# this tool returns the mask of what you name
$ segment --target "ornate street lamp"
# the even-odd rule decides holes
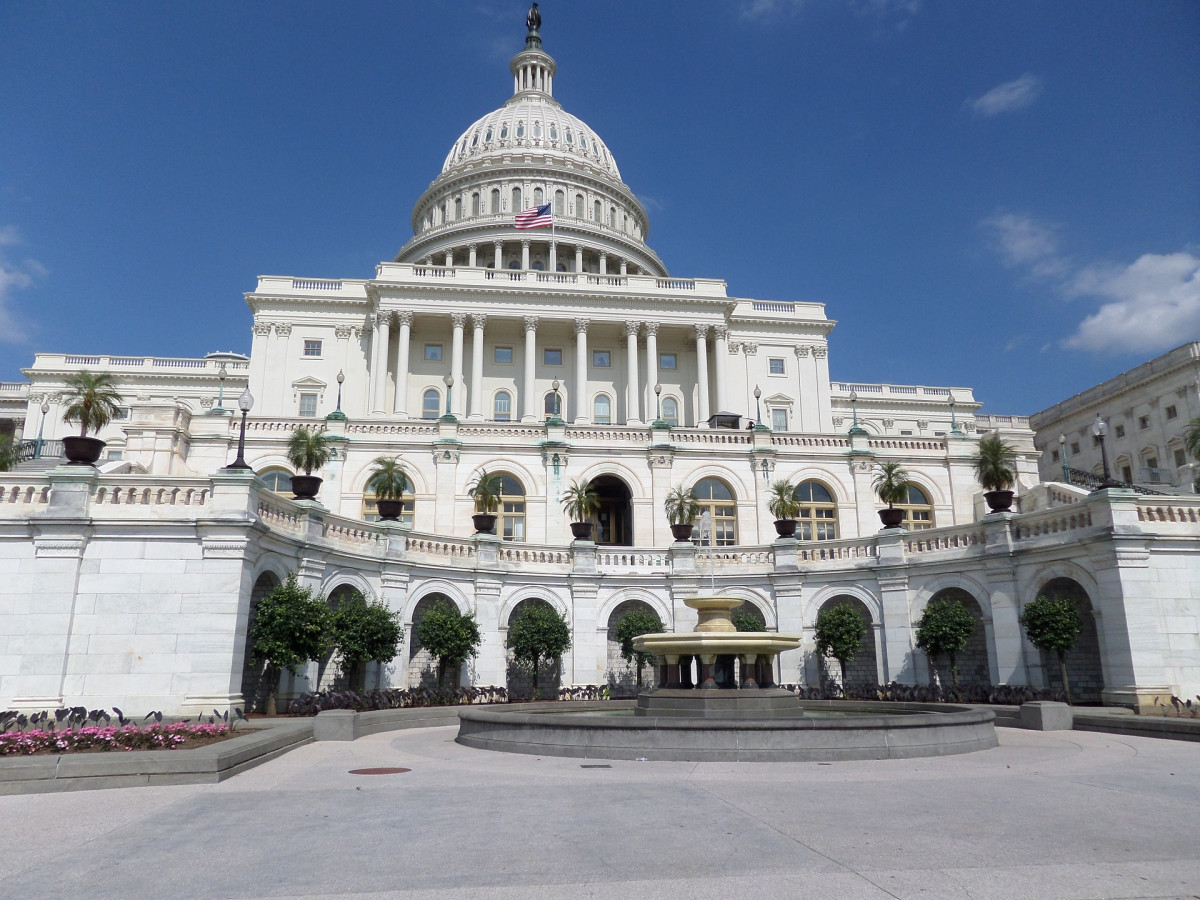
[[[957,425],[956,416],[956,404],[953,396],[951,393],[949,404],[951,415],[951,427],[950,434],[961,435],[962,433]]]
[[[339,370],[336,378],[338,386],[337,402],[335,411],[326,416],[326,420],[344,420],[347,418],[341,408],[343,384],[345,380],[345,376],[343,371]]]
[[[661,399],[662,387],[661,383],[656,383],[653,389],[656,396],[656,416],[652,427],[670,427],[662,418],[661,413]]]
[[[852,407],[853,424],[849,433],[852,435],[867,435],[866,430],[859,427],[857,419],[857,402],[858,396],[855,390],[851,390],[850,395],[850,399]]]
[[[552,383],[553,399],[553,409],[552,414],[546,422],[557,425],[564,423],[561,417],[561,410],[559,390],[560,388],[560,381],[556,378]]]
[[[1060,458],[1062,463],[1063,479],[1064,483],[1071,484],[1068,461],[1067,450],[1067,439],[1065,434],[1060,434],[1059,438],[1060,450]]]
[[[41,458],[43,442],[43,433],[45,420],[50,408],[50,404],[48,398],[44,397],[40,408],[42,413],[37,440],[35,445],[34,458]]]
[[[761,427],[762,425],[760,397],[761,398],[761,388],[756,384],[753,393],[756,403],[756,426]]]
[[[247,386],[238,399],[238,406],[242,413],[237,456],[233,463],[225,468],[229,469],[251,469],[244,457],[246,422],[247,416],[254,403],[254,399]]]
[[[446,413],[441,417],[440,421],[447,422],[458,422],[452,411],[452,391],[455,380],[452,373],[448,373],[444,376],[443,381],[446,387]]]
[[[1099,440],[1102,458],[1103,478],[1102,487],[1111,487],[1114,483],[1110,474],[1105,445],[1105,438],[1107,431],[1107,424],[1102,419],[1098,412],[1091,430],[1093,435]]]
[[[223,406],[223,386],[228,374],[226,366],[223,361],[219,366],[217,373],[219,384],[219,394],[216,405],[210,410],[210,414],[215,415],[223,415],[227,413]]]

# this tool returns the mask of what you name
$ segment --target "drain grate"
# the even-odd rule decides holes
[[[366,768],[349,770],[349,774],[354,775],[387,775],[408,773],[412,769],[400,767],[376,767],[374,768]]]
[[[579,768],[586,769],[610,769],[613,767],[609,764],[581,764]]]

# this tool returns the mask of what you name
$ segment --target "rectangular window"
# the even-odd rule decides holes
[[[677,370],[677,354],[673,353],[660,353],[659,358],[659,368],[663,370]]]
[[[494,362],[497,364],[511,364],[513,361],[513,348],[498,346],[494,348]]]
[[[1122,480],[1128,483],[1132,483],[1132,474],[1131,467],[1127,466],[1123,466],[1121,470],[1122,474]]]
[[[911,436],[915,433],[911,430],[901,430],[900,433],[901,436]]]
[[[113,417],[113,420],[127,420],[130,416],[130,410],[127,408],[120,407],[115,410]]]
[[[1115,438],[1123,438],[1125,435],[1125,429],[1124,425],[1116,425],[1115,428]]]
[[[299,396],[299,416],[304,417],[315,417],[317,413],[317,405],[318,395],[315,393],[301,393]]]
[[[1074,441],[1071,445],[1071,454],[1077,456],[1080,452],[1080,444]]]
[[[1058,450],[1051,450],[1051,458],[1053,462],[1058,462],[1060,459],[1060,454]]]
[[[320,357],[322,353],[322,340],[306,339],[304,342],[304,349],[303,353],[305,357]]]
[[[773,431],[787,431],[787,411],[784,409],[771,409],[771,426]]]
[[[1167,420],[1172,420],[1178,417],[1177,406],[1171,405],[1166,407],[1165,411],[1165,415]]]
[[[1145,430],[1150,427],[1150,416],[1141,416],[1138,420],[1139,429]]]
[[[1146,467],[1153,470],[1157,470],[1158,466],[1158,461],[1157,457],[1149,457],[1146,461]]]
[[[611,367],[611,351],[607,350],[593,350],[592,355],[592,363],[593,367],[602,368],[606,368]]]
[[[442,361],[443,357],[443,345],[439,343],[426,343],[424,346],[424,361]]]
[[[1176,467],[1180,467],[1186,464],[1186,452],[1182,449],[1174,449],[1174,463]]]
[[[558,348],[544,348],[544,365],[549,366],[562,366],[562,350]]]
[[[774,375],[785,375],[784,359],[782,358],[768,358],[769,374]]]

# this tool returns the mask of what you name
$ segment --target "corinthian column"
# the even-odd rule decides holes
[[[374,386],[372,413],[384,414],[386,407],[386,392],[390,334],[390,312],[378,312],[375,321],[375,331],[372,344],[372,359]]]
[[[714,329],[715,344],[714,348],[716,375],[716,412],[728,411],[727,398],[727,367],[726,363],[727,351],[727,326],[718,324]]]
[[[454,378],[454,386],[458,389],[453,392],[452,400],[452,411],[456,416],[462,414],[464,409],[463,397],[466,391],[463,369],[463,355],[464,331],[466,315],[461,313],[452,314],[452,336],[451,373]]]
[[[638,335],[639,323],[635,321],[626,321],[627,349],[626,425],[641,425],[639,394]]]
[[[710,415],[709,406],[709,384],[707,350],[707,339],[708,325],[695,325],[697,362],[698,402],[698,425],[706,422]]]
[[[648,391],[645,395],[646,403],[652,403],[651,396],[655,384],[659,383],[657,340],[658,322],[648,322],[643,325],[646,335],[647,385]],[[645,418],[649,418],[650,412],[649,406],[647,406]],[[656,408],[656,417],[661,417],[661,410]]]
[[[396,391],[394,401],[394,412],[399,415],[407,416],[410,356],[410,344],[411,326],[413,315],[412,311],[402,311],[397,313],[399,323],[398,346],[398,357],[396,379]]]
[[[484,417],[483,412],[483,372],[484,350],[484,329],[487,317],[483,314],[473,314],[471,318],[473,327],[472,354],[472,373],[470,397],[470,411],[469,420],[482,421]]]
[[[523,321],[525,330],[524,370],[522,397],[522,422],[535,422],[537,418],[534,402],[534,391],[536,352],[536,331],[538,323],[538,316],[525,316]]]
[[[590,412],[588,408],[587,369],[588,364],[587,355],[588,351],[587,342],[588,319],[579,318],[575,320],[576,338],[576,373],[573,391],[575,398],[575,424],[586,424],[590,422]]]

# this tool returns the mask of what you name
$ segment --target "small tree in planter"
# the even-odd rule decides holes
[[[459,666],[468,659],[475,656],[481,641],[479,629],[473,614],[464,615],[451,603],[442,600],[428,610],[415,628],[418,641],[438,662],[438,688],[443,687],[446,672]]]
[[[820,610],[815,625],[815,635],[817,652],[823,657],[831,656],[838,660],[842,670],[843,690],[847,685],[847,668],[849,660],[853,658],[860,648],[866,627],[859,610],[846,602]]]
[[[471,517],[477,533],[494,533],[496,517],[503,489],[503,476],[498,473],[489,473],[486,469],[482,469],[468,490],[468,494],[474,499],[475,514]]]
[[[296,499],[307,500],[314,500],[322,482],[321,478],[312,476],[312,471],[323,467],[332,458],[332,449],[328,444],[328,437],[322,430],[299,427],[293,431],[288,443],[286,453],[288,459],[295,467],[304,471],[304,476],[293,476],[291,482],[292,490]]]
[[[777,480],[771,484],[768,505],[768,510],[775,518],[774,525],[779,537],[794,537],[796,529],[796,519],[800,510],[800,503],[795,497],[795,487],[789,480]]]
[[[1012,486],[1016,483],[1016,451],[1012,446],[1004,442],[998,434],[990,434],[981,439],[973,464],[978,483],[984,488],[984,496],[990,510],[994,512],[1002,512],[1011,510],[1013,498]]]
[[[958,687],[957,655],[965,650],[968,642],[976,627],[975,621],[969,612],[960,602],[953,600],[933,600],[926,607],[917,624],[916,633],[916,646],[927,654],[931,663],[931,682],[935,671],[936,657],[944,653],[948,656],[953,687]]]
[[[520,614],[510,623],[506,645],[512,651],[515,662],[532,671],[534,699],[538,699],[539,670],[542,660],[553,660],[557,663],[571,645],[571,637],[569,625],[561,614],[546,602],[527,603]]]
[[[84,369],[66,378],[65,407],[62,421],[80,424],[80,435],[63,437],[64,454],[70,464],[93,465],[99,458],[105,443],[97,438],[88,438],[88,432],[97,433],[115,417],[123,398],[116,389],[110,373],[91,373]]]
[[[1068,597],[1052,597],[1040,596],[1027,605],[1018,618],[1032,644],[1039,649],[1057,654],[1061,678],[1068,705],[1071,701],[1066,662],[1066,655],[1074,646],[1081,630],[1080,618],[1073,602]]]
[[[394,457],[379,456],[373,460],[373,467],[368,476],[366,489],[375,495],[380,521],[398,521],[403,509],[403,496],[409,486],[409,481],[403,464],[398,456]]]
[[[677,541],[687,541],[691,539],[694,523],[700,514],[700,505],[692,489],[681,486],[677,486],[668,493],[664,503],[665,510],[673,537]]]
[[[566,488],[562,496],[562,504],[566,513],[571,520],[570,527],[574,538],[582,540],[590,540],[593,524],[589,519],[600,507],[599,496],[589,480],[581,482],[576,481]]]
[[[265,709],[268,715],[275,715],[279,680],[284,669],[296,673],[297,668],[311,660],[318,660],[327,652],[330,610],[324,602],[314,597],[309,589],[300,587],[293,574],[258,603],[248,638],[248,645],[252,660],[266,664],[265,678],[269,688]]]
[[[887,508],[879,511],[881,521],[885,528],[899,527],[903,519],[903,511],[894,509],[894,503],[903,503],[907,498],[911,482],[907,472],[899,462],[883,462],[878,464],[877,470],[871,485],[880,501],[888,504]]]
[[[635,663],[637,688],[641,688],[643,683],[643,668],[649,660],[653,659],[653,654],[636,651],[633,646],[633,639],[644,634],[663,633],[665,627],[659,616],[654,611],[642,609],[629,612],[619,622],[616,631],[616,637],[620,645],[622,658],[627,662]]]
[[[355,591],[341,601],[330,617],[330,643],[340,656],[342,671],[351,690],[362,689],[365,673],[363,663],[374,661],[385,664],[395,658],[401,635],[400,614],[377,602],[368,602],[361,592]]]

